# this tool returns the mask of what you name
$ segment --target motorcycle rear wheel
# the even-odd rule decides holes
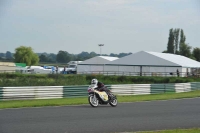
[[[89,104],[93,107],[97,107],[99,105],[99,101],[94,95],[90,95],[88,98]]]

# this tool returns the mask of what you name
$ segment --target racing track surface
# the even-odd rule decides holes
[[[54,107],[34,108],[12,109],[8,109],[0,110],[0,133],[74,133],[94,133],[106,133],[117,132],[134,131],[155,130],[168,129],[181,128],[185,128],[200,127],[200,98],[196,98],[192,99],[175,100],[163,101],[140,102],[132,103],[120,103],[117,107],[105,106],[100,106],[97,108],[93,108],[89,105],[73,106]]]

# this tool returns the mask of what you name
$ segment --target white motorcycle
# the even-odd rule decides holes
[[[112,95],[110,96],[109,97],[105,91],[98,91],[96,88],[95,90],[96,86],[90,85],[88,88],[88,94],[89,92],[88,100],[91,106],[93,107],[97,107],[99,104],[106,105],[109,103],[112,107],[116,107],[118,102],[116,96],[114,94],[110,94]]]

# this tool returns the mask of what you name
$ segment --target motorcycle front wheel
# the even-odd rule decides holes
[[[89,103],[92,107],[97,107],[99,105],[99,101],[96,97],[95,95],[89,95],[88,99]]]
[[[112,107],[116,107],[118,102],[116,96],[113,95],[113,97],[109,103]]]

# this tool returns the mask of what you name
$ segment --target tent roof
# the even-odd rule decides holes
[[[104,56],[98,56],[91,58],[80,63],[79,62],[80,66],[82,64],[106,64],[114,60],[118,59],[120,59],[116,57]]]
[[[172,54],[166,53],[151,52],[145,51],[141,51],[124,57],[109,63],[109,64],[118,65],[137,65],[154,66],[170,66],[193,67],[200,67],[200,62],[198,62],[189,58],[179,55]]]
[[[109,61],[112,61],[120,58],[117,57],[114,57],[106,56],[98,56],[105,59]]]

